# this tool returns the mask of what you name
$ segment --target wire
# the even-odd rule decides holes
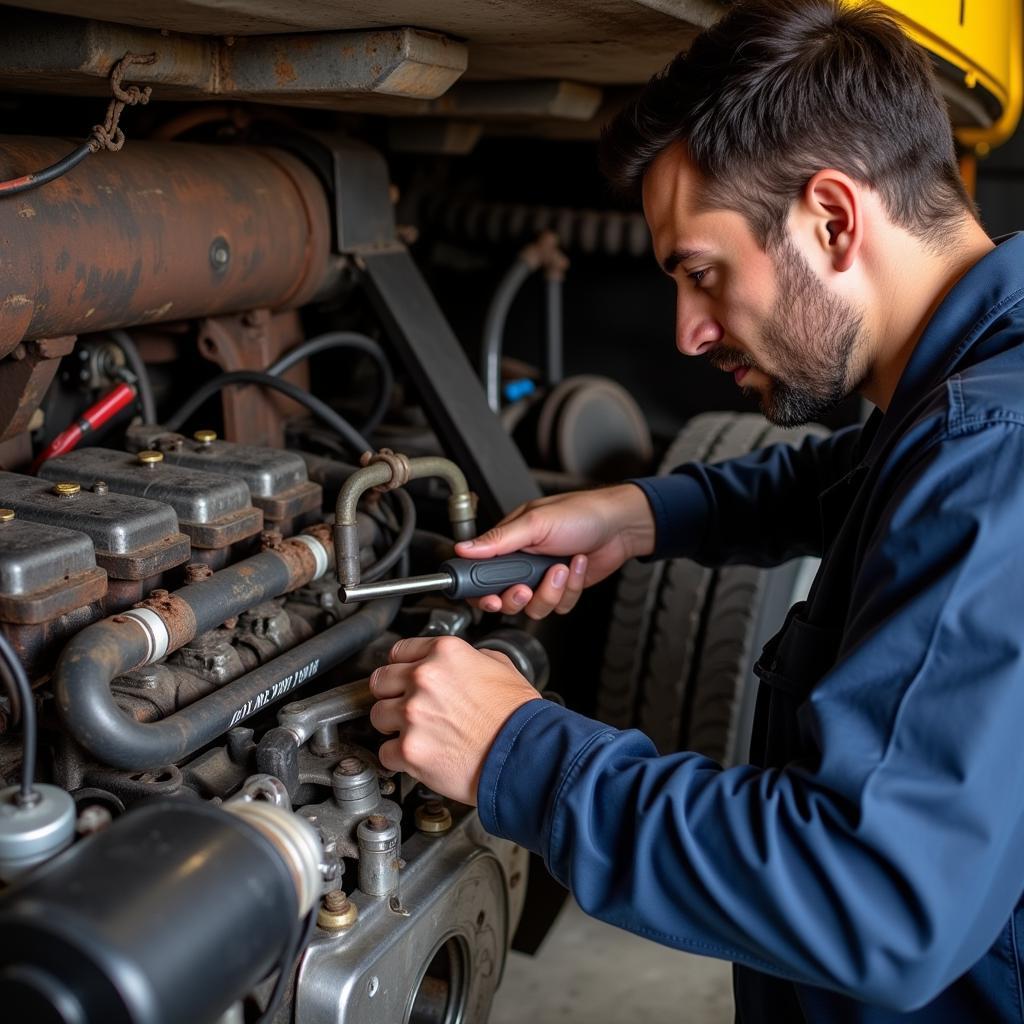
[[[411,542],[416,523],[416,512],[414,504],[407,492],[401,489],[389,492],[397,499],[401,510],[401,528],[387,552],[380,559],[360,575],[363,582],[373,582],[384,576],[407,550]]]
[[[91,139],[79,146],[60,160],[41,170],[16,178],[0,182],[0,198],[14,195],[37,188],[62,176],[74,168],[93,152],[93,141]]]
[[[353,331],[335,331],[323,334],[303,342],[280,357],[266,372],[274,376],[279,376],[296,363],[322,351],[344,348],[354,349],[370,356],[378,369],[379,385],[377,401],[362,429],[366,433],[370,433],[383,419],[389,405],[394,384],[394,378],[389,361],[380,345],[368,336]]]
[[[155,400],[150,377],[146,366],[133,340],[124,330],[111,330],[109,334],[123,352],[129,367],[135,376],[140,403],[143,422],[148,426],[157,423],[157,414]]]
[[[239,370],[219,375],[206,382],[165,423],[166,430],[177,431],[198,410],[207,399],[225,387],[240,384],[259,384],[279,391],[305,407],[340,435],[356,455],[372,450],[372,446],[346,419],[325,403],[297,385],[266,373],[246,370]]]
[[[279,972],[266,1008],[255,1024],[270,1024],[277,1012],[283,999],[288,983],[291,979],[294,967],[312,938],[317,919],[318,910],[315,905],[305,920],[301,921],[297,929],[298,939],[288,944],[281,959]]]
[[[121,382],[100,398],[82,414],[81,418],[56,436],[36,458],[33,462],[30,470],[34,475],[43,463],[49,459],[67,453],[76,447],[87,433],[98,429],[109,421],[118,413],[135,401],[137,394],[136,386]]]
[[[34,700],[29,680],[21,663],[6,637],[0,632],[0,678],[19,703],[23,738],[23,753],[19,803],[33,803],[37,797],[34,791],[37,743],[37,730]]]

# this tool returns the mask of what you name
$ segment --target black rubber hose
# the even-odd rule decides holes
[[[92,153],[92,140],[82,144],[59,161],[41,170],[13,179],[0,182],[0,198],[16,195],[42,186],[66,174]]]
[[[21,663],[6,637],[0,632],[0,677],[20,706],[23,741],[23,753],[19,801],[29,803],[35,798],[34,789],[37,743],[37,731],[34,700],[29,680]]]
[[[82,631],[67,644],[53,676],[57,710],[73,738],[104,764],[126,770],[152,770],[179,761],[226,733],[230,728],[295,691],[355,655],[384,632],[396,616],[402,599],[396,597],[367,603],[354,614],[274,659],[158,722],[140,722],[116,705],[110,686],[112,680],[142,662],[148,648],[142,629],[108,619]]]
[[[347,420],[325,403],[297,385],[266,373],[255,371],[241,370],[221,374],[204,383],[187,402],[166,420],[165,426],[168,431],[178,431],[187,420],[213,395],[225,387],[241,384],[257,384],[277,390],[304,406],[344,439],[354,453],[360,455],[364,452],[373,450],[368,441]]]
[[[409,547],[416,524],[416,512],[414,504],[407,492],[401,489],[397,489],[391,492],[400,505],[401,513],[401,524],[398,534],[388,550],[381,558],[360,575],[363,582],[372,582],[381,578],[394,566]]]
[[[136,379],[136,384],[139,396],[143,423],[149,425],[157,423],[157,412],[151,380],[146,366],[134,342],[124,330],[111,330],[109,334],[124,354],[129,367]]]
[[[265,371],[272,376],[279,376],[298,362],[323,351],[346,348],[361,352],[371,357],[377,368],[380,377],[377,401],[362,429],[364,433],[372,432],[382,420],[387,411],[394,385],[394,376],[389,362],[381,346],[373,339],[360,333],[348,331],[334,331],[317,336],[302,343],[287,352]]]

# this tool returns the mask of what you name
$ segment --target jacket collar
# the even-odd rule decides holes
[[[940,382],[951,376],[999,316],[1024,298],[1024,231],[996,238],[996,247],[984,256],[959,279],[942,301],[921,335],[900,378],[888,409],[883,416],[879,411],[872,415],[865,426],[869,447],[864,461],[870,465],[923,396]]]

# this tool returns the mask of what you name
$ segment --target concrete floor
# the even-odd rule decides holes
[[[646,1024],[733,1024],[731,966],[721,961],[688,955],[656,944],[587,917],[573,901],[569,901],[535,957],[512,952],[488,1024],[622,1024],[642,1021]]]

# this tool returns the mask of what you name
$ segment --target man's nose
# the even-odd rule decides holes
[[[696,356],[706,354],[720,342],[724,332],[721,326],[712,316],[705,303],[696,301],[690,296],[680,295],[677,301],[676,322],[676,347],[683,355]]]

